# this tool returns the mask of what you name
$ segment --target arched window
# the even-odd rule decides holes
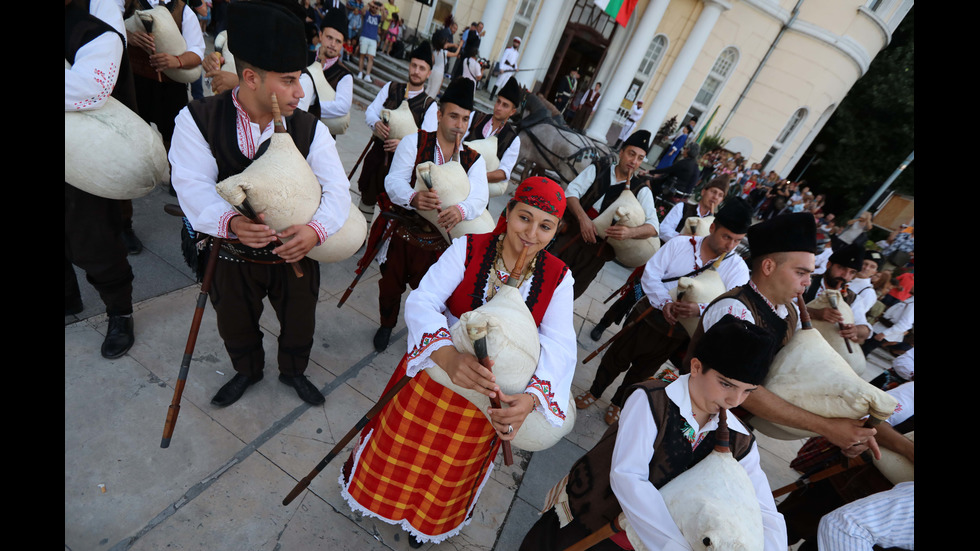
[[[767,154],[762,161],[763,170],[770,170],[770,166],[778,160],[784,150],[784,146],[790,143],[806,118],[808,114],[808,109],[804,107],[797,110],[791,117],[778,136]]]
[[[701,120],[703,115],[714,103],[739,60],[739,53],[735,47],[727,47],[720,53],[701,87],[688,111],[685,122],[696,115]]]
[[[667,48],[668,43],[667,36],[658,33],[651,42],[646,52],[636,75],[627,91],[626,97],[617,111],[615,119],[617,123],[624,124],[627,116],[635,101],[642,98],[647,87],[655,71],[662,59]]]

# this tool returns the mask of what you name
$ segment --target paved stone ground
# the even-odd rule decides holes
[[[98,351],[108,325],[99,298],[79,273],[86,310],[65,320],[65,548],[75,551],[137,549],[277,550],[320,549],[330,550],[409,549],[404,532],[383,522],[355,516],[341,498],[336,480],[347,451],[324,470],[301,496],[286,508],[280,501],[374,403],[406,348],[404,322],[397,325],[389,350],[377,355],[370,342],[377,325],[377,266],[370,268],[342,310],[335,306],[352,278],[356,257],[336,264],[323,265],[315,342],[307,375],[326,397],[325,405],[312,408],[299,400],[292,389],[276,381],[275,367],[236,404],[221,410],[210,405],[211,396],[234,374],[216,330],[213,308],[206,307],[172,443],[167,450],[158,446],[199,290],[181,256],[179,242],[180,221],[163,213],[162,206],[176,199],[159,189],[135,202],[135,228],[147,249],[130,259],[135,271],[135,345],[127,355],[115,361],[103,360]],[[618,383],[595,405],[579,413],[574,432],[553,448],[533,454],[516,450],[515,466],[505,467],[498,456],[492,477],[480,497],[471,522],[460,535],[432,548],[466,551],[515,549],[537,516],[547,490],[565,474],[572,463],[596,443],[606,427],[601,417]],[[601,301],[623,282],[629,270],[610,263],[574,307],[580,360],[596,347],[587,334],[604,311]],[[796,478],[787,465],[802,442],[775,441],[761,436],[762,464],[774,489]],[[339,140],[338,149],[348,171],[369,138],[361,105],[353,110],[351,130]],[[278,323],[270,307],[263,315],[267,358],[275,358]],[[576,394],[590,385],[598,360],[578,365],[574,385]],[[491,213],[501,212],[506,198],[491,200]]]

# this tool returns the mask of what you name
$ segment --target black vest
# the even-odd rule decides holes
[[[596,164],[596,176],[594,182],[583,196],[579,200],[582,209],[586,211],[593,207],[599,198],[604,196],[602,204],[597,210],[600,214],[618,198],[625,188],[625,183],[612,185],[611,180],[610,162],[601,161]],[[648,182],[642,181],[634,177],[630,183],[632,192],[637,195],[641,188],[647,186]],[[571,212],[566,210],[566,214]]]
[[[497,150],[496,155],[498,160],[502,159],[504,154],[518,135],[512,124],[508,121],[504,125],[497,135]],[[484,139],[483,134],[484,127],[492,122],[492,114],[476,112],[468,133],[463,141],[472,141]]]
[[[345,76],[351,74],[349,70],[344,66],[342,62],[339,60],[327,69],[323,70],[324,78],[333,89],[335,93],[340,80]],[[321,108],[317,89],[314,85],[313,93],[313,97],[308,109],[308,112],[318,118],[321,118]],[[309,69],[307,66],[302,72],[309,75]],[[312,75],[309,77],[312,79]]]
[[[698,216],[699,205],[697,204],[692,205],[685,202],[682,208],[682,216],[675,229],[676,232],[681,232],[684,228],[685,223],[688,218],[694,216]]]

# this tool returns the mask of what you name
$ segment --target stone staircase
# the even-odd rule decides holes
[[[357,55],[351,57],[350,61],[344,61],[345,66],[350,70],[354,77],[354,89],[353,100],[360,103],[365,109],[373,101],[384,84],[390,81],[403,82],[407,80],[409,62],[405,61],[380,53],[375,58],[371,76],[373,82],[369,83],[357,78],[358,70]],[[489,93],[485,90],[477,89],[474,98],[474,106],[477,110],[488,113],[492,112],[494,103],[489,99]],[[442,87],[443,91],[447,87],[450,79],[445,77]]]

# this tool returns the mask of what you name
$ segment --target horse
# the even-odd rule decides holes
[[[524,167],[521,180],[536,172],[540,174],[546,171],[557,176],[556,180],[565,187],[580,173],[590,165],[601,160],[613,161],[617,155],[605,144],[598,142],[567,126],[560,113],[555,106],[539,95],[528,94],[520,112],[518,127],[521,144],[519,158]]]

